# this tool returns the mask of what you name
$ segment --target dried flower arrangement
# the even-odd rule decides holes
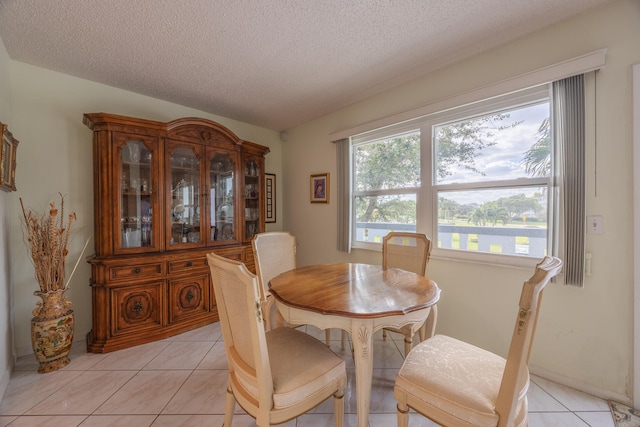
[[[40,214],[25,208],[20,197],[20,203],[22,208],[27,236],[27,243],[32,263],[34,264],[36,276],[41,292],[46,293],[51,291],[66,290],[69,282],[64,283],[65,275],[65,260],[68,253],[68,246],[73,222],[77,219],[74,211],[68,215],[65,224],[64,207],[64,197],[60,193],[60,210],[56,207],[55,203],[51,202],[48,214]]]

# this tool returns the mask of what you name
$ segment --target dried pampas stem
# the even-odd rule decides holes
[[[69,288],[69,284],[82,257],[88,245],[91,238],[91,236],[89,236],[86,241],[84,246],[77,260],[71,273],[70,274],[64,287],[65,290]]]
[[[60,217],[58,218],[59,213],[54,202],[50,203],[49,215],[36,213],[29,209],[25,209],[22,198],[20,198],[25,227],[27,244],[31,260],[35,268],[35,273],[41,292],[46,292],[65,289],[65,260],[68,253],[68,245],[73,222],[77,219],[75,213],[68,214],[65,225],[64,210],[64,198],[60,192]]]

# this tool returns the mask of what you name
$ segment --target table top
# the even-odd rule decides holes
[[[390,268],[385,270],[379,265],[348,263],[305,266],[285,272],[271,279],[269,283],[270,291],[276,300],[286,305],[320,313],[363,318],[373,318],[404,314],[432,306],[438,301],[440,292],[435,282],[423,276],[405,270]]]

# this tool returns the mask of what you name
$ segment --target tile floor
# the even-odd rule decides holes
[[[18,362],[0,406],[0,426],[22,427],[31,426],[64,427],[76,426],[91,427],[118,426],[154,427],[197,426],[222,426],[225,400],[226,362],[220,329],[217,323],[164,340],[106,354],[85,353],[82,348],[74,349],[71,363],[60,371],[38,375],[36,361],[31,356]],[[615,427],[606,401],[534,376],[529,396],[530,427]],[[395,402],[393,398],[394,379],[403,361],[403,344],[401,336],[391,334],[384,342],[379,331],[374,344],[374,374],[371,406],[370,427],[396,426]],[[349,384],[345,394],[345,426],[356,426],[356,420],[353,360],[350,350],[340,351],[339,330],[333,331],[332,349],[344,355],[347,362]],[[330,398],[311,412],[282,425],[288,427],[333,426],[332,403]],[[233,422],[234,427],[256,426],[254,420],[237,406]],[[433,423],[414,413],[410,415],[410,427],[436,427]],[[311,327],[305,327],[309,333],[324,341],[324,332]]]

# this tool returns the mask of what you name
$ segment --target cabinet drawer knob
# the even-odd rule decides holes
[[[141,271],[141,269],[139,268],[135,268],[131,271],[135,274],[139,274]]]
[[[189,261],[184,264],[188,267],[190,267],[194,264],[190,261]]]
[[[139,301],[138,301],[134,303],[133,307],[133,311],[137,312],[135,313],[140,313],[143,309],[144,308],[142,303]]]

